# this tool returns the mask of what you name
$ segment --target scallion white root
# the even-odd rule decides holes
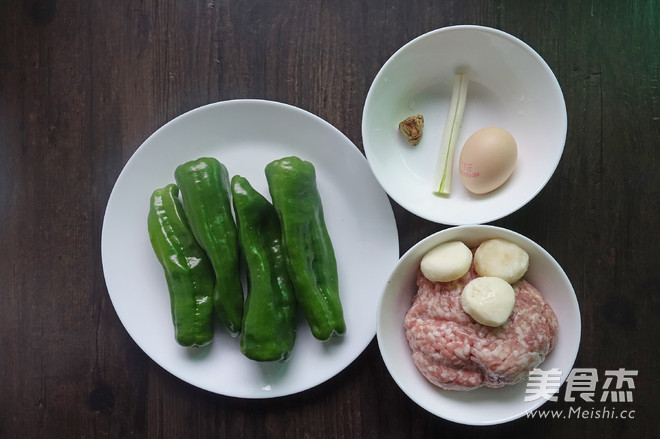
[[[452,96],[446,124],[444,129],[441,147],[436,168],[433,192],[440,195],[449,195],[451,189],[454,151],[461,125],[466,101],[469,79],[467,73],[455,73],[453,80]]]

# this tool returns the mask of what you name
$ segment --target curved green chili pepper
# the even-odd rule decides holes
[[[266,167],[265,171],[273,204],[280,219],[283,241],[287,256],[287,264],[297,299],[304,311],[314,337],[320,340],[327,340],[334,334],[340,335],[345,333],[346,327],[339,295],[337,266],[333,246],[325,224],[321,199],[317,188],[315,168],[312,164],[297,157],[286,157],[269,163]]]
[[[214,280],[212,267],[204,251],[197,243],[187,224],[185,214],[178,198],[179,190],[173,183],[153,192],[150,199],[150,208],[148,216],[148,233],[154,251],[165,273],[170,297],[171,311],[177,342],[183,346],[202,346],[209,343],[213,338],[213,328],[212,321],[213,311],[212,296],[214,288]]]
[[[296,332],[296,303],[294,291],[288,274],[281,236],[280,224],[275,210],[270,202],[254,189],[244,177],[234,176],[231,181],[231,189],[241,248],[246,262],[248,279],[248,289],[242,326],[240,345],[241,350],[248,358],[259,361],[273,361],[287,359],[293,349]]]
[[[196,239],[209,256],[216,276],[216,286],[213,297],[216,315],[231,334],[240,332],[243,310],[243,292],[240,280],[239,263],[239,247],[237,231],[231,211],[228,173],[226,167],[214,158],[201,158],[178,166],[175,171],[175,177],[182,194],[184,209],[189,220],[191,229]]]

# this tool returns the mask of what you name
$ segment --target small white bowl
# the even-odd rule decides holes
[[[533,401],[525,401],[526,391],[526,381],[499,389],[481,388],[469,391],[449,391],[438,388],[425,379],[412,361],[412,352],[405,337],[404,318],[416,291],[416,273],[423,255],[432,248],[446,241],[459,240],[472,248],[487,239],[500,238],[508,240],[520,246],[529,253],[530,259],[529,269],[524,278],[538,289],[557,315],[559,325],[557,344],[539,368],[546,371],[556,368],[562,371],[562,384],[572,369],[579,348],[581,332],[581,317],[574,290],[568,278],[558,263],[540,246],[524,236],[506,229],[485,225],[453,227],[436,233],[420,241],[402,256],[389,279],[378,304],[377,337],[381,354],[386,366],[397,385],[418,405],[434,415],[457,423],[473,425],[490,425],[504,423],[521,417],[541,406],[546,401],[543,397]]]
[[[384,64],[371,85],[363,109],[362,132],[365,154],[378,181],[393,200],[412,213],[428,220],[450,225],[487,223],[508,215],[527,203],[544,187],[554,172],[562,155],[566,137],[567,123],[566,107],[561,89],[552,71],[541,57],[525,43],[507,33],[487,27],[464,25],[443,28],[421,35],[401,48]],[[486,195],[472,195],[462,184],[458,170],[458,159],[462,147],[469,136],[477,130],[489,126],[499,126],[512,133],[518,145],[518,158],[513,175],[503,186]],[[455,149],[452,192],[447,198],[433,194],[432,189],[437,158],[448,111],[454,73],[459,69],[467,69],[470,80],[464,118]],[[425,121],[423,138],[417,146],[411,146],[398,130],[398,123],[412,114],[423,114]]]

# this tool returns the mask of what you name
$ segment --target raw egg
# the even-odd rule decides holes
[[[504,129],[499,127],[487,127],[477,131],[468,138],[462,149],[459,160],[459,170],[462,181],[469,191],[476,194],[485,194],[498,188],[510,177],[514,170],[517,158],[517,144],[512,135]]]

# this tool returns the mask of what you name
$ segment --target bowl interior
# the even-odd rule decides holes
[[[539,407],[546,399],[525,402],[526,382],[498,389],[481,388],[466,392],[442,390],[429,383],[418,370],[412,360],[412,352],[406,339],[403,324],[405,315],[416,292],[416,272],[423,255],[433,247],[447,241],[460,240],[472,247],[487,239],[498,237],[516,243],[530,254],[530,266],[525,278],[540,291],[556,313],[559,323],[557,345],[540,366],[542,370],[557,368],[562,372],[562,384],[573,366],[579,348],[581,329],[580,312],[573,287],[559,264],[542,248],[524,236],[508,230],[492,226],[461,226],[444,230],[425,238],[403,255],[392,274],[380,299],[378,308],[377,337],[382,357],[391,375],[399,387],[414,401],[423,408],[439,417],[459,423],[475,425],[487,425],[505,422],[518,418]]]
[[[365,153],[378,181],[396,202],[411,212],[428,220],[451,225],[484,223],[498,219],[516,210],[535,196],[552,176],[562,154],[566,135],[566,109],[561,89],[550,68],[534,50],[513,36],[494,29],[477,26],[454,26],[427,33],[406,44],[386,62],[374,80],[365,102],[362,131]],[[458,158],[464,141],[478,129],[495,125],[510,131],[518,145],[518,159],[514,173],[506,183],[494,192],[480,196],[472,194],[463,186],[458,173]],[[466,108],[455,151],[452,192],[448,198],[432,194],[433,177],[450,101],[453,75],[459,69],[467,69],[470,78]],[[416,147],[410,146],[398,129],[398,123],[412,114],[422,114],[425,120],[423,139]]]

